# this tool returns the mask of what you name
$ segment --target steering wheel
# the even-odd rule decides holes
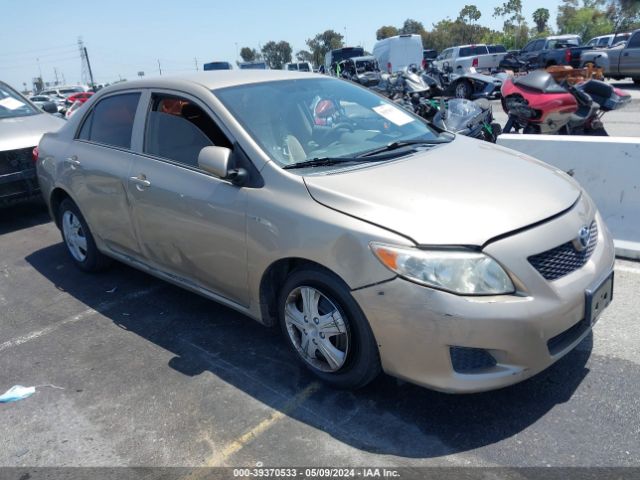
[[[332,129],[334,130],[341,129],[346,129],[353,133],[354,129],[351,123],[344,121],[337,123],[333,125]]]

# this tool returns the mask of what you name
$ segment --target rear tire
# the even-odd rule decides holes
[[[355,389],[363,387],[374,379],[381,371],[378,349],[373,333],[366,318],[342,280],[321,268],[309,266],[295,271],[289,275],[278,295],[278,308],[280,325],[287,342],[301,362],[315,375],[323,381],[334,387],[342,389]]]
[[[634,84],[636,85],[640,85],[640,77],[638,78],[634,78],[632,79]]]
[[[589,130],[584,133],[589,136],[609,136],[608,132],[606,131],[604,127],[601,127],[601,128]]]
[[[86,222],[82,214],[76,204],[71,200],[67,198],[61,202],[58,211],[58,219],[64,243],[67,248],[67,252],[74,263],[78,268],[86,272],[97,272],[103,270],[111,264],[112,260],[101,253],[97,248],[94,239]]]

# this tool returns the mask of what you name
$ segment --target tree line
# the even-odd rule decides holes
[[[508,0],[496,7],[490,15],[503,21],[502,30],[495,30],[478,23],[484,15],[475,4],[464,5],[455,19],[446,18],[426,28],[422,22],[414,19],[406,19],[402,26],[385,25],[376,30],[376,40],[402,34],[417,34],[421,36],[424,48],[435,49],[439,51],[452,46],[477,43],[502,44],[508,49],[520,49],[530,40],[554,34],[578,34],[586,41],[595,36],[632,30],[640,28],[640,0],[561,0],[557,12],[556,28],[549,24],[550,12],[545,8],[539,8],[533,12],[530,23],[523,13],[523,0]],[[330,29],[306,40],[306,48],[293,53],[292,46],[286,41],[269,41],[259,50],[244,46],[240,51],[241,59],[246,62],[262,60],[272,69],[279,69],[294,59],[298,61],[308,61],[316,65],[322,65],[326,52],[344,46],[344,36]]]

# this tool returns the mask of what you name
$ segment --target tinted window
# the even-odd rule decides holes
[[[469,46],[471,47],[466,47],[460,48],[459,57],[466,57],[476,55],[480,55],[487,54],[488,50],[486,46]]]
[[[640,47],[640,33],[635,33],[628,42],[626,47],[629,48],[636,48]]]
[[[133,125],[140,94],[136,93],[128,93],[108,97],[98,102],[85,120],[77,138],[103,144],[130,149]]]
[[[502,53],[506,52],[506,48],[502,45],[490,45],[486,48],[488,48],[489,53]]]
[[[630,37],[631,35],[627,33],[623,33],[623,34],[616,35],[612,43],[612,45],[614,45],[620,42],[627,41]]]
[[[609,42],[609,37],[603,37],[605,38],[601,38],[598,43],[598,46],[607,46]]]
[[[189,100],[179,97],[158,94],[152,97],[152,107],[148,117],[145,138],[144,152],[194,167],[199,166],[197,161],[200,150],[205,147],[215,145],[231,148],[231,144],[215,122],[196,104]]]

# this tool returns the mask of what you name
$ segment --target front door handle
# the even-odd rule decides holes
[[[150,186],[151,186],[151,182],[146,179],[146,175],[142,174],[138,176],[130,177],[130,181],[131,181],[135,184],[137,189],[140,191],[142,191]]]

